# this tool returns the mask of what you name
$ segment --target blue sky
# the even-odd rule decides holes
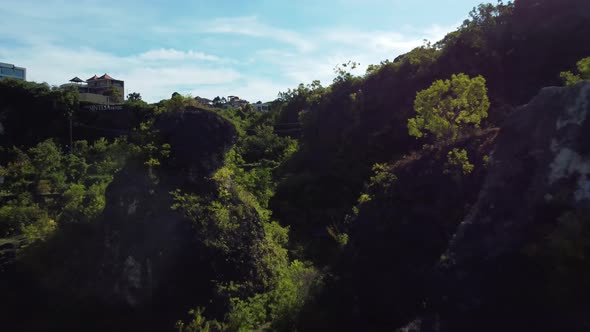
[[[26,67],[29,80],[59,85],[76,76],[84,79],[105,73],[125,81],[127,93],[140,92],[145,100],[151,102],[170,97],[173,92],[211,98],[218,96],[237,95],[252,102],[276,99],[278,92],[318,79],[325,85],[333,81],[334,67],[349,60],[360,62],[359,75],[370,64],[393,58],[423,44],[423,40],[437,41],[460,24],[481,0],[339,0],[327,1],[315,0],[281,1],[277,0],[155,1],[122,1],[8,0],[0,4],[0,61]]]

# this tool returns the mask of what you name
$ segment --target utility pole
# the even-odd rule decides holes
[[[70,112],[69,119],[69,139],[70,149],[70,153],[73,153],[73,139],[72,122],[72,115]]]

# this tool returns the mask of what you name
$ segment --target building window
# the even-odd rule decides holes
[[[0,67],[0,74],[7,76],[22,78],[24,79],[25,73],[23,69],[14,68]]]

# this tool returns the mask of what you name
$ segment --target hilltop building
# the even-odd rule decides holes
[[[104,75],[100,76],[95,75],[85,81],[77,77],[72,78],[69,83],[63,85],[60,87],[76,87],[80,94],[80,101],[98,104],[103,104],[105,105],[121,103],[124,99],[124,81],[115,79],[105,73]]]
[[[4,63],[0,62],[0,79],[7,78],[12,78],[26,81],[26,68],[20,67],[18,67],[12,64]]]
[[[227,102],[228,100],[228,106],[230,106],[233,108],[244,107],[248,105],[250,103],[247,101],[242,99],[237,96],[228,96]]]
[[[270,110],[271,104],[270,102],[263,103],[259,101],[258,103],[252,104],[253,109],[257,111],[260,111],[265,112]]]
[[[197,102],[198,103],[204,106],[213,106],[213,101],[209,99],[205,98],[203,98],[198,96],[194,98]]]

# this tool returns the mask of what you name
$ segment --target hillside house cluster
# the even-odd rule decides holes
[[[246,100],[244,100],[240,98],[237,96],[228,96],[228,102],[229,106],[234,107],[232,108],[244,107],[248,105],[250,103]]]
[[[251,104],[246,100],[242,99],[237,96],[228,96],[227,98],[223,97],[222,98],[218,97],[214,98],[213,100],[197,96],[195,99],[198,103],[204,106],[226,108],[230,108],[228,107],[237,108],[241,107],[243,108],[249,105],[251,105],[254,110],[259,111],[265,112],[270,110],[270,102],[265,103],[259,102]]]

